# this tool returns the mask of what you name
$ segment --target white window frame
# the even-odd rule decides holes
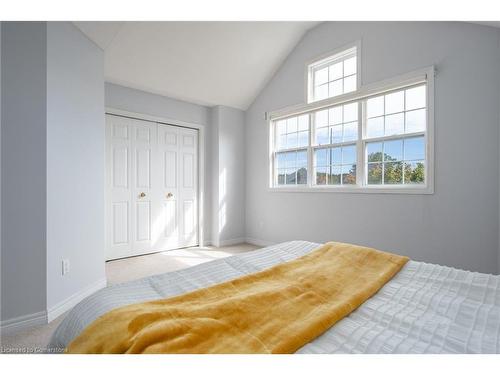
[[[318,100],[314,100],[314,71],[317,70],[318,66],[326,65],[330,65],[334,63],[338,60],[343,60],[345,55],[354,53],[356,57],[356,92],[360,89],[362,83],[361,76],[361,40],[343,46],[320,56],[310,61],[306,62],[305,69],[305,103],[312,103],[321,102]],[[337,96],[324,99],[322,100],[329,100],[337,97],[341,95],[337,95]]]
[[[268,189],[273,192],[327,192],[350,193],[377,193],[400,194],[434,194],[434,82],[435,70],[434,65],[379,82],[362,86],[358,90],[316,102],[293,106],[274,111],[268,114]],[[425,183],[420,185],[413,184],[389,185],[368,185],[364,182],[366,161],[364,156],[365,144],[376,140],[379,138],[365,139],[363,133],[364,125],[362,104],[358,106],[358,123],[359,127],[357,145],[357,172],[356,185],[317,185],[313,183],[313,152],[315,148],[330,147],[332,145],[316,146],[312,145],[314,127],[312,112],[329,107],[340,105],[362,100],[385,93],[420,84],[426,84],[426,129],[424,134],[426,147],[425,154]],[[275,121],[289,117],[299,115],[310,112],[309,131],[307,185],[276,185],[274,179],[274,169]],[[406,138],[405,134],[394,136],[394,138]],[[391,137],[382,137],[388,139]]]

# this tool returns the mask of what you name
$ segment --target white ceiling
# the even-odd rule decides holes
[[[252,102],[305,33],[320,22],[74,22],[77,27],[105,51],[105,75],[106,81],[204,105],[224,105],[245,110]]]

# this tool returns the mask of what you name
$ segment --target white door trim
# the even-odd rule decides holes
[[[205,202],[204,198],[205,194],[204,190],[205,182],[205,125],[176,120],[162,117],[148,115],[141,113],[127,111],[110,107],[105,107],[105,113],[107,114],[154,122],[170,125],[194,129],[198,130],[199,137],[198,144],[198,238],[199,246],[201,247],[205,246],[204,231],[204,211],[203,207]],[[109,198],[106,194],[106,204]]]

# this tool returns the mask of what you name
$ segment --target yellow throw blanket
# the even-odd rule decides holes
[[[106,313],[87,327],[67,348],[67,353],[293,353],[331,327],[373,295],[405,265],[409,258],[349,244],[330,242],[299,258],[250,275],[175,297],[121,307]]]

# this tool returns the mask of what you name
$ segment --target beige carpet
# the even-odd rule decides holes
[[[213,247],[200,247],[182,249],[135,257],[112,261],[106,263],[106,274],[109,285],[120,283],[157,274],[178,270],[221,258],[227,257],[235,254],[254,250],[259,247],[249,244],[241,244],[237,245],[217,248]],[[53,332],[64,318],[65,314],[48,324],[41,326],[32,328],[10,335],[3,335],[0,339],[0,348],[2,353],[22,352],[38,352],[46,347],[50,339]]]

